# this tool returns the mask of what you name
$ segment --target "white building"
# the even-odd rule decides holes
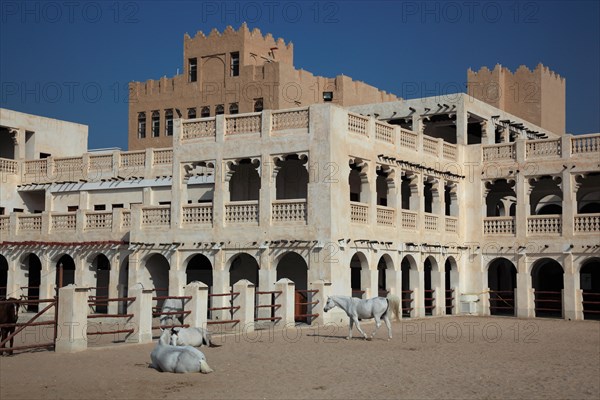
[[[465,94],[342,108],[328,103],[303,108],[174,121],[174,148],[64,154],[59,151],[82,139],[85,128],[79,125],[60,133],[36,124],[43,119],[6,110],[0,112],[0,143],[5,147],[0,164],[3,214],[0,218],[0,286],[11,296],[52,297],[58,280],[58,266],[62,264],[63,282],[96,288],[94,295],[116,297],[137,281],[171,295],[181,295],[187,282],[199,279],[211,287],[212,294],[227,293],[238,279],[248,279],[261,291],[271,291],[280,277],[294,280],[298,294],[297,314],[311,314],[311,290],[329,284],[331,293],[370,297],[387,290],[402,297],[405,317],[458,313],[472,307],[477,314],[508,314],[522,317],[549,316],[577,319],[598,317],[600,289],[600,134],[578,136],[554,134]],[[39,158],[38,136],[52,135],[63,146],[48,150],[49,157]],[[212,296],[212,308],[224,307],[228,299]],[[317,318],[318,323],[332,321],[340,315],[328,313]],[[28,131],[36,137],[35,146],[28,150]],[[258,295],[259,304],[269,304],[271,295]],[[257,312],[257,316],[270,314],[267,306]],[[58,121],[55,126],[72,126]]]

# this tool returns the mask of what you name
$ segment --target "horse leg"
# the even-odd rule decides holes
[[[350,318],[349,323],[349,334],[346,339],[348,339],[346,340],[352,339],[352,335],[353,325],[354,323],[353,318]]]
[[[374,316],[375,322],[376,323],[375,328],[373,332],[371,337],[374,338],[376,334],[377,331],[381,325],[381,321],[380,317],[378,317]]]
[[[388,315],[384,316],[384,321],[388,330],[388,340],[392,339],[392,332],[391,325]]]
[[[367,335],[366,334],[361,328],[357,317],[354,322],[355,323],[358,330],[363,336],[365,340],[367,339]]]

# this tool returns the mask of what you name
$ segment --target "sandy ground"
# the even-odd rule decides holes
[[[402,398],[521,399],[600,399],[600,322],[570,322],[561,320],[469,317],[445,317],[402,321],[393,324],[394,338],[387,342],[384,326],[372,342],[360,339],[344,340],[348,326],[310,327],[284,330],[270,329],[246,335],[223,335],[216,338],[219,348],[202,348],[214,373],[206,375],[160,373],[149,367],[149,355],[154,345],[125,344],[94,348],[75,354],[58,354],[48,351],[29,352],[0,358],[0,398],[5,399],[185,399],[300,399],[398,399]],[[370,332],[373,324],[362,323]]]

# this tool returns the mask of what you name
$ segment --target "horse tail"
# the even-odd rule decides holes
[[[389,313],[390,308],[391,309],[394,315],[394,317],[396,321],[400,321],[400,301],[399,297],[390,293],[386,298],[388,301],[388,315]]]

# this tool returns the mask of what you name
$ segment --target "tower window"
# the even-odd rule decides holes
[[[234,114],[238,114],[239,110],[238,107],[238,103],[231,103],[229,107],[229,114],[233,115]]]
[[[173,111],[172,109],[168,109],[166,110],[165,111],[165,132],[166,136],[173,136]]]
[[[263,98],[256,98],[254,104],[254,112],[259,112],[263,111]]]
[[[220,104],[216,106],[215,110],[215,114],[218,115],[224,114],[224,106],[221,104]]]
[[[152,127],[151,125],[152,133],[152,137],[159,137],[160,121],[160,115],[158,111],[154,111],[152,114]]]
[[[201,108],[201,118],[206,118],[210,116],[210,107],[206,106]]]
[[[329,91],[325,91],[327,92],[323,92],[323,101],[326,102],[331,102],[333,99],[333,92]]]
[[[188,119],[192,119],[196,118],[196,108],[189,108],[188,111]]]
[[[231,55],[231,76],[239,76],[239,52],[233,52],[229,55]]]
[[[139,113],[138,114],[138,138],[142,139],[146,137],[146,116],[145,112],[141,112]]]
[[[189,61],[188,62],[189,82],[196,82],[197,80],[197,58],[191,58],[187,60]]]

